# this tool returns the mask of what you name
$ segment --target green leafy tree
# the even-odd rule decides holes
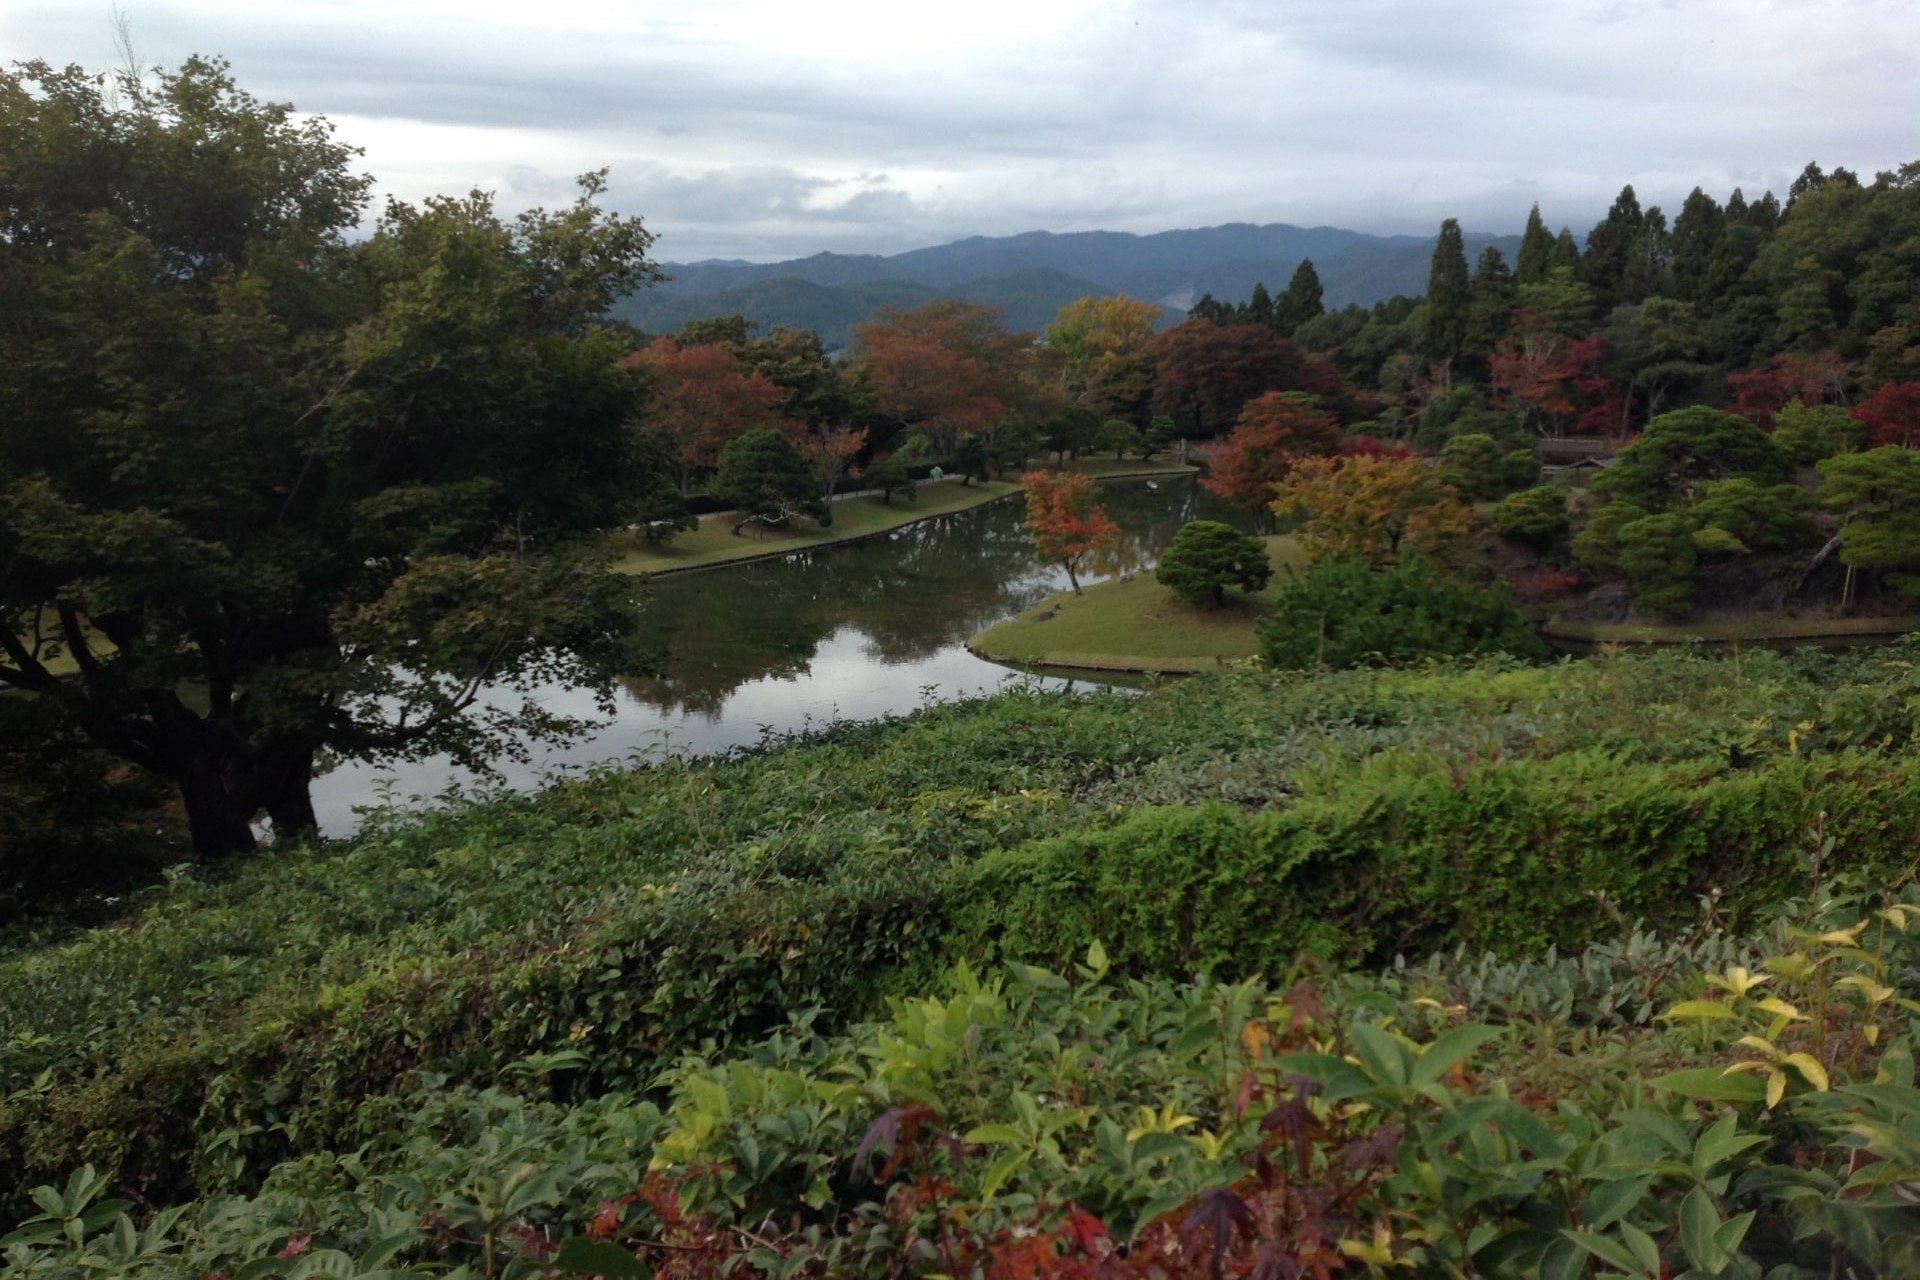
[[[1480,433],[1470,433],[1455,436],[1446,443],[1440,454],[1441,477],[1468,499],[1493,499],[1506,492],[1507,452],[1492,436]]]
[[[1619,528],[1616,564],[1626,576],[1637,608],[1666,617],[1684,616],[1691,608],[1693,575],[1698,553],[1690,523],[1685,516],[1671,513],[1642,517]]]
[[[980,435],[972,434],[961,439],[950,460],[952,470],[961,477],[962,485],[969,485],[975,480],[985,481],[990,478],[992,459],[988,440]]]
[[[717,472],[709,487],[711,494],[732,506],[738,518],[730,529],[737,537],[751,523],[781,526],[797,515],[809,516],[825,527],[831,523],[831,505],[822,498],[818,484],[804,457],[786,436],[772,428],[759,428],[737,437],[721,450]]]
[[[1500,502],[1491,515],[1492,526],[1501,536],[1538,546],[1547,546],[1567,532],[1570,522],[1564,490],[1552,484],[1528,489],[1511,495]]]
[[[1156,567],[1156,579],[1190,604],[1209,604],[1216,609],[1225,604],[1225,588],[1235,586],[1248,593],[1265,589],[1271,578],[1272,568],[1265,543],[1258,537],[1241,533],[1223,522],[1198,520],[1183,524]]]
[[[485,195],[390,205],[367,238],[350,242],[371,186],[325,120],[250,98],[218,62],[194,59],[145,83],[28,63],[0,75],[0,276],[8,283],[0,356],[0,683],[35,694],[96,745],[176,784],[200,854],[251,851],[258,810],[289,836],[315,826],[308,788],[317,752],[368,759],[445,752],[472,766],[579,727],[535,702],[532,688],[558,680],[606,692],[625,659],[631,586],[606,570],[603,532],[626,524],[643,479],[631,430],[639,384],[618,365],[625,343],[598,323],[613,301],[655,277],[642,224],[602,213],[596,174],[573,206],[502,221]]]
[[[1619,569],[1620,535],[1625,526],[1647,517],[1648,511],[1629,500],[1615,499],[1596,512],[1572,541],[1571,551],[1576,562],[1591,569],[1615,570]]]
[[[1116,460],[1123,460],[1128,452],[1139,452],[1143,446],[1142,434],[1137,426],[1123,419],[1111,419],[1102,424],[1101,435],[1102,444],[1113,451]]]
[[[1811,465],[1838,454],[1860,451],[1866,442],[1866,432],[1863,424],[1838,405],[1806,405],[1797,396],[1775,414],[1773,439],[1789,452],[1798,464]]]
[[[1841,514],[1839,558],[1850,567],[1878,573],[1904,595],[1920,595],[1920,452],[1905,446],[1890,445],[1863,452],[1833,456],[1817,464],[1824,481],[1820,496],[1823,505]]]
[[[1538,661],[1546,656],[1545,645],[1513,608],[1504,582],[1486,589],[1451,577],[1429,562],[1413,557],[1376,570],[1357,557],[1326,557],[1277,588],[1273,612],[1257,625],[1262,660],[1276,670],[1350,667],[1500,652]]]
[[[648,545],[664,545],[680,532],[690,532],[698,527],[699,519],[689,511],[682,493],[672,484],[657,483],[644,488],[634,503],[631,518],[634,527]]]
[[[1703,485],[1698,499],[1684,512],[1696,531],[1696,544],[1700,534],[1715,529],[1729,539],[1737,552],[1767,552],[1788,550],[1809,545],[1819,534],[1808,514],[1813,498],[1796,483],[1763,484],[1749,478],[1740,477]]]
[[[910,501],[916,496],[917,486],[907,466],[895,456],[876,462],[862,473],[861,478],[868,488],[877,490],[881,493],[884,504],[890,505],[892,497],[897,493]]]
[[[1777,483],[1793,478],[1793,455],[1743,417],[1700,406],[1670,412],[1653,420],[1639,437],[1617,454],[1613,465],[1594,480],[1594,490],[1624,498],[1652,511],[1662,510],[1694,493],[1702,482],[1745,475],[1764,483]]]
[[[1142,443],[1142,457],[1147,459],[1170,448],[1174,439],[1174,420],[1166,415],[1156,415],[1149,422]]]

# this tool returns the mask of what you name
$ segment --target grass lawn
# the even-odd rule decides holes
[[[1888,635],[1920,630],[1920,616],[1870,617],[1790,617],[1765,612],[1753,615],[1661,624],[1634,623],[1609,624],[1549,622],[1543,630],[1548,637],[1597,643],[1682,643],[1695,640],[1719,642],[1736,641],[1760,642],[1831,637]]]
[[[1115,580],[1088,587],[1080,597],[1067,592],[1042,601],[1016,617],[979,633],[969,641],[969,648],[981,656],[1013,663],[1172,673],[1210,670],[1223,662],[1248,658],[1257,652],[1254,624],[1270,610],[1273,586],[1251,597],[1230,589],[1226,606],[1217,610],[1187,605],[1146,571],[1127,582]],[[1288,567],[1305,567],[1305,556],[1291,536],[1265,538],[1278,585]]]
[[[635,538],[614,567],[621,572],[644,574],[671,571],[781,554],[874,535],[935,515],[971,508],[1021,490],[1017,483],[996,481],[963,486],[957,479],[920,484],[913,500],[896,495],[889,505],[877,497],[852,497],[833,503],[833,525],[822,528],[803,518],[785,530],[752,524],[738,536],[731,534],[732,513],[719,513],[702,519],[699,529],[678,535],[665,547],[649,547]]]

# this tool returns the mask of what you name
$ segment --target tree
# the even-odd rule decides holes
[[[1134,424],[1123,419],[1111,419],[1101,425],[1101,442],[1104,447],[1112,449],[1116,460],[1123,460],[1128,452],[1142,450],[1143,442],[1142,432]]]
[[[1796,397],[1774,415],[1773,440],[1791,453],[1797,463],[1810,465],[1837,454],[1858,451],[1866,445],[1866,427],[1844,409],[1835,405],[1805,405]]]
[[[1684,512],[1695,532],[1696,545],[1722,545],[1738,554],[1787,550],[1807,545],[1818,533],[1807,513],[1812,501],[1807,492],[1795,483],[1762,484],[1744,476],[1703,485],[1698,499]]]
[[[29,64],[0,75],[0,276],[7,280],[9,315],[0,342],[0,683],[30,692],[96,744],[178,786],[197,852],[212,855],[253,849],[249,820],[262,808],[287,836],[315,826],[308,785],[319,750],[360,758],[447,752],[468,765],[578,727],[528,698],[516,707],[498,695],[559,679],[608,693],[630,622],[630,586],[605,570],[604,532],[626,523],[642,480],[629,427],[638,399],[616,335],[596,324],[614,300],[655,277],[642,224],[601,212],[602,175],[588,175],[573,206],[502,222],[484,195],[389,206],[368,238],[350,243],[370,186],[326,121],[246,96],[219,62],[194,59],[145,83]]]
[[[882,308],[873,321],[855,327],[854,361],[865,373],[878,410],[926,433],[937,456],[949,456],[963,433],[984,431],[1007,416],[1018,397],[1018,378],[1032,334],[1007,332],[998,309],[963,300],[939,299],[910,309]]]
[[[1443,221],[1432,256],[1426,296],[1426,318],[1422,347],[1427,356],[1437,362],[1451,361],[1459,356],[1465,348],[1471,317],[1471,288],[1461,229],[1457,220],[1450,218]]]
[[[1473,514],[1456,492],[1426,460],[1355,456],[1330,458],[1312,457],[1301,460],[1285,478],[1272,507],[1280,518],[1299,522],[1294,534],[1313,557],[1354,556],[1373,566],[1393,564],[1409,553],[1443,561],[1473,528]]]
[[[852,427],[838,427],[802,434],[794,444],[807,465],[818,487],[822,500],[830,502],[837,483],[866,444],[866,430]]]
[[[1873,446],[1892,444],[1913,445],[1920,442],[1920,381],[1884,382],[1867,398],[1854,407],[1853,414],[1865,428],[1867,443]]]
[[[1553,236],[1547,231],[1537,202],[1532,205],[1523,233],[1515,264],[1514,277],[1517,285],[1539,284],[1546,282],[1553,245]]]
[[[1026,526],[1041,560],[1060,563],[1066,571],[1074,594],[1082,594],[1077,570],[1088,554],[1115,543],[1120,532],[1097,499],[1097,483],[1084,473],[1035,470],[1023,476],[1027,505]]]
[[[1882,574],[1902,595],[1920,595],[1920,450],[1889,444],[1863,452],[1834,456],[1817,464],[1824,481],[1819,497],[1823,505],[1841,514],[1839,559],[1851,568]]]
[[[874,462],[860,477],[869,488],[880,490],[884,504],[890,506],[892,497],[898,492],[911,501],[916,495],[916,483],[906,465],[895,457]]]
[[[1698,553],[1693,530],[1685,516],[1673,513],[1650,515],[1623,525],[1618,532],[1616,563],[1627,578],[1636,607],[1663,617],[1684,616],[1692,607],[1692,577]]]
[[[1062,377],[1067,397],[1104,414],[1124,409],[1128,402],[1143,399],[1147,389],[1141,379],[1150,379],[1151,368],[1142,355],[1152,337],[1161,309],[1157,304],[1120,295],[1098,298],[1087,296],[1062,306],[1043,334],[1046,344],[1062,353]]]
[[[1232,433],[1211,458],[1208,472],[1201,482],[1205,488],[1232,503],[1255,512],[1264,527],[1271,523],[1271,506],[1277,487],[1300,457],[1334,453],[1341,441],[1340,425],[1311,398],[1298,393],[1268,392],[1246,404]]]
[[[765,375],[744,370],[734,353],[718,340],[689,346],[672,337],[662,337],[629,358],[629,365],[650,378],[650,394],[638,421],[641,432],[660,441],[660,452],[668,459],[676,485],[684,492],[692,491],[700,477],[717,466],[721,450],[731,440],[748,431],[764,428],[786,429],[797,435],[800,430],[781,416],[782,390]]]
[[[1502,500],[1491,515],[1492,526],[1500,536],[1542,547],[1549,545],[1566,532],[1570,525],[1565,491],[1551,484],[1523,490]]]
[[[1658,511],[1693,493],[1703,481],[1746,475],[1768,484],[1792,479],[1794,461],[1785,448],[1741,417],[1698,406],[1667,413],[1655,419],[1641,435],[1616,455],[1614,465],[1595,479],[1593,489],[1625,498],[1650,511]]]
[[[1173,418],[1178,433],[1191,438],[1214,438],[1233,428],[1245,403],[1265,392],[1295,390],[1332,399],[1341,393],[1340,379],[1322,359],[1305,356],[1289,341],[1260,326],[1191,320],[1155,336],[1148,349],[1156,364],[1152,411]]]
[[[716,473],[708,488],[712,494],[732,507],[739,518],[731,525],[731,532],[738,537],[748,524],[757,523],[780,526],[796,515],[808,515],[824,526],[831,523],[831,504],[820,496],[818,483],[804,456],[784,434],[769,428],[760,428],[735,438],[722,449]]]
[[[1174,436],[1174,421],[1165,415],[1157,415],[1150,419],[1142,441],[1142,458],[1148,459],[1170,447]]]
[[[1430,563],[1415,557],[1376,570],[1358,556],[1326,556],[1275,590],[1273,611],[1256,625],[1263,663],[1275,670],[1338,668],[1502,652],[1537,661],[1547,656],[1546,646],[1512,607],[1505,582],[1485,589],[1452,578]]]
[[[1507,452],[1492,436],[1478,433],[1456,435],[1443,447],[1440,457],[1440,467],[1444,479],[1468,499],[1491,499],[1500,497],[1507,491]]]
[[[1181,526],[1156,568],[1156,579],[1190,604],[1208,604],[1216,608],[1224,606],[1226,586],[1237,586],[1249,594],[1266,588],[1273,572],[1265,543],[1258,537],[1242,533],[1219,521],[1195,520]]]
[[[1324,289],[1311,259],[1303,258],[1293,274],[1285,291],[1276,302],[1273,327],[1281,336],[1292,336],[1298,327],[1324,313]]]

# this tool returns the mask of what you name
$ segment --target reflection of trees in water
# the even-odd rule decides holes
[[[655,583],[641,625],[662,637],[668,655],[658,676],[629,678],[621,683],[637,702],[669,714],[692,714],[716,721],[728,697],[748,681],[804,675],[822,643],[843,627],[853,627],[868,639],[863,651],[875,662],[900,665],[925,659],[1065,585],[1057,569],[1038,563],[1021,524],[1023,506],[1015,499],[929,521],[884,538],[767,562],[671,577]],[[1106,485],[1103,492],[1109,512],[1122,529],[1121,543],[1094,568],[1099,577],[1137,571],[1150,566],[1181,524],[1202,515],[1246,526],[1188,479]]]

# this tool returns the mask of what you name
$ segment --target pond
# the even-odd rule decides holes
[[[1020,523],[1024,507],[1017,497],[905,527],[886,538],[819,549],[779,559],[666,576],[652,581],[640,625],[661,650],[656,675],[622,679],[613,720],[591,736],[500,769],[506,785],[527,788],[551,774],[609,761],[716,753],[843,720],[863,720],[911,710],[932,701],[972,696],[1030,677],[975,657],[963,647],[970,636],[1068,585],[1062,569],[1038,563]],[[1119,543],[1082,573],[1084,582],[1149,569],[1182,523],[1212,518],[1250,529],[1249,517],[1201,490],[1190,475],[1104,483],[1101,497],[1123,532]],[[324,833],[348,835],[357,823],[354,808],[386,800],[432,797],[479,781],[443,759],[413,763],[341,766],[314,783],[314,802]],[[565,714],[593,715],[593,698],[579,690],[555,687],[543,693],[547,706]],[[1070,681],[1047,677],[1041,683],[1062,688]]]

